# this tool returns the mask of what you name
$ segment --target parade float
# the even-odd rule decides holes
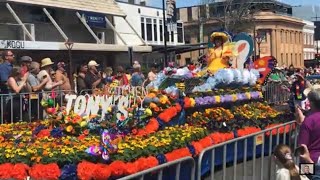
[[[67,102],[63,107],[54,103],[54,93],[47,99],[42,99],[42,104],[46,110],[48,116],[45,120],[31,123],[4,124],[0,126],[0,179],[24,179],[28,176],[32,179],[114,179],[139,172],[180,158],[188,156],[196,158],[204,148],[236,138],[245,136],[293,119],[289,113],[277,111],[262,101],[262,94],[261,87],[274,66],[275,60],[271,57],[265,57],[253,62],[249,62],[248,69],[242,67],[252,51],[252,41],[249,36],[243,33],[235,37],[236,41],[232,42],[231,38],[226,32],[214,32],[211,37],[216,46],[209,50],[207,65],[203,66],[194,64],[180,69],[171,64],[158,74],[157,78],[146,87],[117,87],[108,89],[108,93],[82,96],[66,95]],[[290,131],[289,127],[279,129],[281,134]],[[278,132],[272,132],[267,135],[271,137]]]

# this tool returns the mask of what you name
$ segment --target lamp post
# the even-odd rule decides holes
[[[73,86],[73,71],[72,60],[72,56],[71,51],[73,47],[74,43],[68,40],[65,42],[65,45],[68,51],[69,59],[69,77],[70,83],[72,83]]]
[[[165,4],[165,0],[162,0],[162,4],[163,8],[162,6],[163,10],[162,8],[163,12],[163,21],[164,25],[163,23],[164,31],[164,66],[166,67],[168,65],[167,52],[167,38],[168,34],[167,30],[166,17]]]
[[[259,59],[261,54],[261,50],[260,46],[262,42],[263,40],[264,42],[265,36],[258,32],[256,36],[255,37],[256,42],[258,46],[258,57]]]

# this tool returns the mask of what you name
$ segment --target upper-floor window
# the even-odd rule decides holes
[[[177,23],[177,34],[178,38],[177,36],[178,43],[183,43],[183,35],[184,37],[183,32],[183,27],[182,23]]]
[[[152,19],[150,18],[146,18],[146,25],[147,39],[148,41],[152,41],[153,40],[152,31]]]
[[[161,20],[159,20],[159,25],[160,39],[161,43],[163,40],[164,35],[163,32],[163,21]]]
[[[188,21],[192,21],[193,20],[192,15],[192,8],[190,7],[187,8],[187,13]]]
[[[141,19],[141,36],[145,41],[145,21],[144,23],[145,20],[142,16]]]

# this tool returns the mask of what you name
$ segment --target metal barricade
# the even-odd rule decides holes
[[[41,105],[42,99],[47,97],[53,93],[54,93],[55,97],[52,102],[55,104],[64,105],[64,98],[65,94],[75,93],[73,91],[51,91],[47,92],[38,92],[26,93],[12,94],[14,93],[8,94],[0,94],[0,103],[1,101],[0,107],[1,111],[0,113],[1,123],[12,123],[22,121],[26,122],[30,122],[33,120],[42,120],[44,117],[44,110]]]
[[[287,87],[290,85],[286,82],[270,82],[263,86],[263,92],[264,100],[271,104],[282,104],[287,103],[290,97],[290,92],[289,92],[283,87]]]
[[[241,179],[246,180],[252,179],[253,180],[264,180],[275,179],[274,176],[276,171],[274,162],[272,159],[272,152],[274,147],[282,141],[281,144],[286,144],[294,148],[298,147],[297,146],[297,128],[293,131],[292,131],[296,121],[292,121],[287,123],[282,124],[269,129],[266,129],[256,133],[238,138],[219,144],[209,147],[203,150],[200,154],[198,159],[197,168],[197,180],[201,180],[202,172],[202,165],[204,161],[204,156],[212,155],[209,161],[210,165],[210,179],[212,180],[216,179],[227,180],[237,180]],[[222,157],[223,160],[222,165],[222,172],[215,170],[215,164],[216,156],[216,149],[223,147],[223,153],[218,155]],[[233,161],[227,162],[227,147],[233,146]],[[252,142],[249,143],[250,138],[253,139],[252,157],[247,156],[250,151],[247,149]],[[248,163],[251,163],[247,159],[252,159],[252,172],[249,177],[248,170]],[[283,127],[290,127],[287,134],[285,130],[283,134],[280,134],[279,129]],[[243,157],[238,156],[239,152],[241,154],[239,150],[239,144],[243,145]],[[236,169],[239,166],[243,167],[242,174]],[[260,155],[260,163],[259,166],[256,162]],[[256,140],[259,136],[261,138],[258,145]],[[269,157],[269,162],[267,165],[264,161]],[[257,148],[261,149],[261,154],[257,153]],[[267,143],[266,141],[266,137],[270,137]],[[274,136],[271,134],[276,131],[276,135]],[[227,164],[233,165],[227,168]],[[265,175],[265,170],[267,170],[267,175]],[[223,177],[217,178],[218,175]],[[260,172],[259,176],[256,175]],[[275,139],[275,142],[272,140]],[[260,166],[260,169],[257,167]],[[294,137],[292,141],[293,135]]]
[[[186,157],[170,162],[142,171],[135,174],[130,175],[119,179],[120,180],[126,180],[135,179],[144,180],[145,176],[152,173],[156,173],[157,175],[157,180],[162,180],[163,178],[163,173],[165,169],[170,168],[173,166],[175,166],[175,180],[179,180],[180,178],[181,168],[181,164],[184,163],[189,163],[188,166],[191,166],[191,170],[190,172],[182,171],[183,174],[188,174],[191,180],[194,180],[195,168],[195,162],[193,158],[191,157]]]

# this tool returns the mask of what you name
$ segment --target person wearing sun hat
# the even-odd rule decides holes
[[[44,90],[50,91],[51,90],[58,86],[59,86],[63,84],[63,81],[55,82],[53,82],[51,78],[50,73],[52,69],[52,65],[54,64],[50,58],[45,58],[41,60],[41,71],[38,73],[37,77],[40,82],[47,81],[46,86],[45,84]]]
[[[88,70],[86,74],[85,79],[86,87],[91,90],[94,89],[98,88],[102,88],[102,73],[99,73],[99,72],[97,69],[97,67],[101,66],[94,60],[90,60],[88,64]]]
[[[304,93],[305,89],[310,88],[311,86],[310,82],[306,81],[303,73],[296,73],[295,75],[296,79],[293,83],[290,89],[291,93],[293,94],[293,98],[295,106],[299,106],[303,109],[305,109],[306,101],[307,98],[305,94]]]
[[[210,37],[210,42],[214,44],[214,47],[209,49],[207,57],[208,57],[207,68],[203,71],[200,72],[199,75],[202,76],[206,74],[208,72],[213,74],[220,69],[227,68],[229,68],[232,60],[232,57],[236,56],[236,55],[233,50],[233,46],[234,46],[229,40],[229,35],[225,32],[213,32]]]

